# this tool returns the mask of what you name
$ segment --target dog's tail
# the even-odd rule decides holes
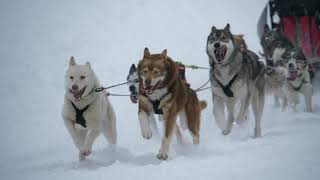
[[[201,111],[202,110],[206,108],[207,106],[207,102],[203,100],[199,102],[200,106]]]

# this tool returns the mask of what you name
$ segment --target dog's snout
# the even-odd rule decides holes
[[[129,88],[130,92],[135,92],[135,87],[134,86],[130,86]]]
[[[78,90],[78,85],[72,85],[72,90]]]
[[[292,69],[293,67],[294,69],[294,64],[293,63],[289,63],[288,66],[288,67]]]
[[[146,79],[145,82],[146,85],[150,85],[151,84],[151,80],[150,79]]]
[[[214,43],[214,47],[217,48],[221,47],[220,46],[220,43]]]

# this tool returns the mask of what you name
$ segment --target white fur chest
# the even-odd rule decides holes
[[[285,48],[275,48],[275,49],[272,55],[273,62],[275,63],[280,60],[282,55],[285,51]]]
[[[168,93],[168,92],[167,88],[163,88],[159,89],[154,90],[154,92],[150,95],[148,95],[149,99],[153,101],[157,100],[161,100],[159,99],[163,98],[164,95]]]

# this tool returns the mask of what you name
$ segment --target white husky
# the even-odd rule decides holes
[[[99,93],[95,92],[95,88],[100,87],[97,77],[88,62],[84,65],[77,65],[73,57],[70,57],[69,66],[65,76],[65,95],[62,115],[66,126],[72,138],[74,143],[79,150],[79,159],[82,160],[91,153],[93,143],[101,131],[111,145],[115,145],[117,142],[116,119],[114,111],[104,91]]]

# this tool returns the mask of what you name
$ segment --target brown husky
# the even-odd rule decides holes
[[[150,126],[150,120],[154,117],[154,113],[157,112],[163,113],[164,123],[164,135],[157,158],[161,160],[165,160],[168,158],[169,148],[174,130],[179,140],[181,136],[179,128],[177,125],[176,121],[178,114],[185,123],[190,131],[193,138],[193,144],[199,144],[200,116],[201,110],[206,107],[206,101],[199,101],[195,92],[190,88],[186,84],[181,78],[178,73],[175,64],[171,58],[167,56],[167,51],[165,50],[160,54],[150,54],[149,49],[145,47],[143,59],[138,63],[138,74],[140,83],[139,96],[139,113],[138,111],[140,125],[143,138],[148,139],[152,138],[152,132]]]

